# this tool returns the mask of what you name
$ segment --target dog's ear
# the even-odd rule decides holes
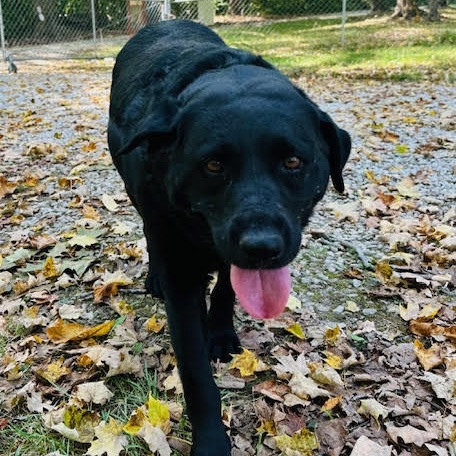
[[[348,132],[338,127],[337,126],[327,113],[324,112],[317,108],[320,121],[320,127],[322,136],[329,148],[329,155],[330,173],[333,184],[336,190],[342,194],[344,191],[344,183],[342,175],[343,168],[348,159],[351,148],[351,139]]]
[[[319,109],[316,103],[311,100],[303,90],[295,86],[294,87],[297,91],[316,110],[320,123],[320,127],[321,135],[326,143],[329,150],[329,157],[330,173],[333,184],[336,190],[342,194],[344,191],[344,184],[342,174],[343,168],[348,159],[351,148],[351,139],[348,132],[338,127],[327,113]]]
[[[129,153],[146,141],[155,148],[157,148],[171,140],[174,135],[173,135],[177,121],[177,109],[167,106],[166,107],[147,116],[140,122],[135,132],[130,138],[114,155],[118,156]]]

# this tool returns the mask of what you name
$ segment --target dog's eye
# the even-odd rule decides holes
[[[205,165],[207,170],[212,173],[220,173],[224,171],[223,165],[221,161],[214,159],[210,159],[212,160],[208,160]]]
[[[291,170],[295,170],[300,168],[302,163],[302,162],[300,158],[295,156],[290,156],[292,157],[288,157],[283,160],[283,165],[286,169]]]

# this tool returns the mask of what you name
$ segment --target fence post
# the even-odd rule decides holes
[[[2,53],[3,60],[7,59],[6,58],[6,47],[5,43],[4,26],[3,17],[1,0],[0,1],[0,41]]]
[[[96,47],[97,43],[97,37],[96,20],[95,1],[96,0],[91,0],[91,11],[92,25],[92,29],[94,46]]]
[[[342,0],[342,28],[341,43],[343,47],[345,44],[345,28],[347,11],[346,6],[346,0]]]
[[[198,14],[198,20],[202,23],[206,25],[213,25],[215,20],[215,5],[214,0],[197,0]]]
[[[162,20],[169,20],[171,17],[171,1],[169,0],[164,0],[162,14]]]

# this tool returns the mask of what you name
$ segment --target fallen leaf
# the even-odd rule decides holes
[[[35,370],[36,374],[52,383],[56,383],[61,377],[67,375],[71,372],[70,369],[63,365],[64,359],[65,358],[61,357],[59,359],[46,365],[46,368],[39,368]]]
[[[124,286],[133,284],[133,281],[125,275],[126,274],[119,270],[111,274],[107,270],[101,279],[101,283],[94,283],[94,302],[100,302],[107,298],[108,298],[117,294],[119,286]]]
[[[115,212],[117,211],[119,206],[118,205],[115,201],[113,197],[109,195],[105,194],[103,194],[101,199],[104,206],[111,212]]]
[[[297,454],[301,456],[312,456],[314,450],[318,450],[319,445],[315,434],[307,429],[303,427],[299,432],[295,434],[292,437],[285,435],[273,437],[279,449],[284,452],[284,454],[293,456]],[[289,450],[295,451],[298,453],[290,453]]]
[[[93,403],[102,405],[106,403],[113,395],[113,394],[106,386],[102,380],[97,382],[89,382],[77,385],[73,393],[76,398],[82,401],[89,403]]]
[[[258,360],[254,353],[244,347],[241,354],[237,354],[233,355],[233,358],[230,364],[230,368],[234,369],[238,369],[242,377],[246,377],[250,376],[254,374],[258,367]]]
[[[334,397],[327,400],[323,405],[321,409],[324,412],[326,412],[331,410],[337,406],[341,401],[342,400],[342,396],[340,395],[335,397]]]
[[[419,447],[423,446],[423,444],[430,441],[439,439],[439,435],[437,431],[433,430],[427,431],[418,429],[410,425],[407,425],[402,427],[390,426],[386,426],[386,431],[390,439],[395,443],[399,443],[399,437],[404,444],[413,444]]]
[[[148,331],[156,333],[158,333],[162,330],[166,323],[166,319],[159,318],[158,321],[155,315],[154,315],[148,319],[144,325],[144,328]]]
[[[110,416],[109,423],[101,421],[94,430],[96,439],[92,441],[90,446],[86,454],[90,456],[103,456],[106,452],[106,456],[118,456],[124,450],[128,443],[128,440],[126,436],[122,434],[122,425]]]
[[[297,338],[302,340],[305,339],[305,335],[303,330],[300,324],[296,322],[294,322],[294,323],[287,327],[286,330],[287,331],[297,337]]]
[[[381,416],[383,419],[387,417],[390,412],[387,408],[374,399],[366,399],[361,401],[361,405],[358,409],[357,412],[362,415],[374,417],[378,424]]]
[[[78,341],[94,337],[100,337],[109,333],[114,324],[114,320],[106,321],[93,327],[89,327],[76,323],[65,323],[62,319],[58,319],[54,324],[46,329],[46,334],[52,342],[58,344],[70,341]]]
[[[309,397],[313,399],[317,397],[328,397],[330,396],[329,392],[319,386],[313,379],[309,378],[298,372],[299,373],[295,373],[289,381],[289,385],[293,393],[300,398],[305,400],[309,398]]]
[[[419,198],[420,194],[415,185],[413,181],[410,177],[406,177],[398,184],[396,188],[401,196],[413,198]]]
[[[441,352],[442,350],[440,346],[436,344],[432,345],[430,348],[426,349],[420,340],[416,339],[414,342],[414,351],[419,361],[423,367],[426,371],[438,366],[443,363],[442,353]]]
[[[365,436],[360,436],[353,447],[352,451],[349,456],[390,456],[392,453],[392,446],[382,446]]]
[[[333,212],[338,222],[339,221],[348,220],[355,223],[359,220],[360,215],[358,202],[352,202],[350,203],[331,203],[326,206]]]

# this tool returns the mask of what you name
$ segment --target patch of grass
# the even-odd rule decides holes
[[[54,451],[60,451],[61,455],[74,456],[81,456],[86,453],[88,446],[67,439],[61,435],[45,427],[41,415],[37,414],[31,414],[27,411],[20,413],[15,412],[15,416],[5,428],[0,431],[0,442],[1,456],[41,456]],[[100,412],[101,418],[106,421],[111,417],[122,423],[126,423],[133,411],[147,401],[150,393],[155,397],[166,400],[163,396],[158,394],[157,382],[155,371],[145,368],[143,377],[117,376],[108,379],[107,385],[114,395],[110,402],[104,405]],[[144,456],[151,453],[147,445],[142,439],[128,435],[128,444],[125,450],[125,456]],[[191,440],[190,423],[184,414],[179,424],[173,431],[173,436],[178,436],[187,440]],[[175,451],[173,455],[179,455]]]
[[[339,19],[307,19],[273,23],[262,25],[215,26],[214,30],[220,34],[229,45],[258,53],[290,75],[326,72],[345,75],[351,72],[356,76],[365,75],[385,79],[419,79],[425,74],[436,72],[449,72],[451,77],[451,70],[456,63],[456,54],[453,47],[456,42],[456,9],[447,8],[443,10],[442,21],[436,23],[420,20],[408,22],[392,21],[389,17],[371,18],[355,17],[349,19],[346,25],[345,46],[341,42],[341,25]],[[111,57],[120,51],[121,45],[118,40],[115,45],[109,44],[101,46],[97,51],[98,58]]]
[[[2,451],[2,456],[21,456],[44,455],[50,452],[57,451],[64,455],[83,454],[87,448],[75,443],[54,432],[49,430],[44,426],[41,415],[27,412],[13,420],[6,427],[0,431],[0,447]]]
[[[429,23],[424,21],[402,22],[392,21],[387,17],[371,19],[353,18],[347,22],[345,45],[341,45],[341,28],[338,20],[304,20],[273,24],[265,27],[222,27],[217,30],[229,44],[257,52],[283,70],[290,73],[312,73],[319,72],[346,73],[350,71],[363,71],[368,73],[374,70],[384,70],[383,76],[401,74],[402,79],[416,79],[418,73],[422,74],[424,70],[431,71],[444,71],[452,68],[456,62],[456,55],[454,51],[456,16],[456,10],[444,10],[444,19],[438,23]]]

